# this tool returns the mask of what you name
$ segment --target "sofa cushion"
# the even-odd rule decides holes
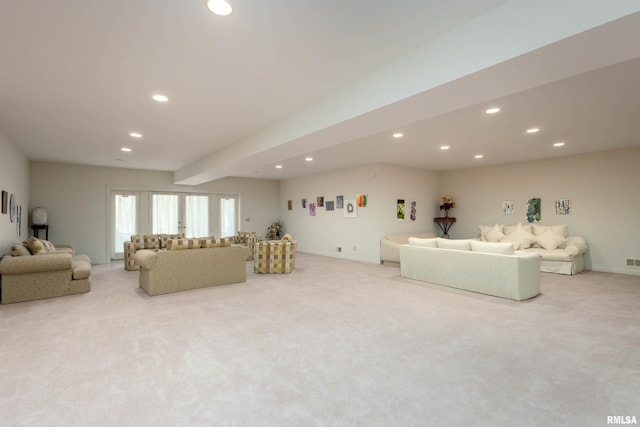
[[[171,239],[181,239],[185,238],[184,233],[180,233],[178,234],[159,234],[158,237],[159,248],[162,249],[166,248],[166,242]]]
[[[201,248],[209,248],[226,247],[231,246],[232,242],[232,238],[201,238],[199,240]]]
[[[78,255],[73,257],[72,264],[72,278],[75,280],[79,280],[89,278],[91,274],[91,261],[89,257],[85,255]]]
[[[27,247],[23,244],[14,244],[11,251],[11,256],[29,256],[32,254],[31,253]]]
[[[426,238],[426,239],[414,237],[409,237],[408,240],[409,245],[416,246],[426,247],[437,248],[436,239],[434,238]]]
[[[461,250],[470,251],[471,249],[470,243],[472,239],[451,239],[437,238],[436,243],[438,248],[447,249]]]
[[[506,242],[505,243],[499,242],[487,242],[472,240],[470,243],[472,251],[478,252],[499,254],[508,255],[514,255],[514,248],[512,243]]]
[[[523,228],[523,229],[529,233],[533,234],[532,224],[525,224],[519,223],[516,225],[505,225],[503,229],[503,233],[507,236],[511,234],[519,227]]]
[[[201,247],[201,243],[199,239],[196,238],[192,239],[171,239],[167,240],[166,245],[166,249],[170,251],[173,250],[196,249],[198,249]]]
[[[537,224],[532,224],[533,229],[533,233],[535,236],[539,236],[543,234],[548,230],[550,230],[555,233],[561,236],[566,238],[568,230],[568,224],[554,226],[550,226]]]
[[[40,253],[54,252],[55,248],[50,242],[43,240],[37,238],[32,236],[27,242],[27,247],[33,255]]]
[[[478,227],[480,236],[480,240],[485,241],[489,241],[486,234],[491,232],[493,238],[495,235],[496,231],[503,233],[504,224],[496,224],[494,225],[487,226],[483,225],[479,225]]]
[[[493,227],[484,234],[484,239],[488,242],[500,242],[505,236],[505,235],[502,230],[504,228],[496,223]]]
[[[136,249],[154,249],[160,247],[159,239],[157,235],[131,235],[131,241]]]
[[[540,235],[536,236],[537,243],[543,248],[547,250],[553,250],[561,247],[562,246],[566,247],[567,239],[561,235],[556,231],[554,231],[549,228]]]
[[[529,232],[519,223],[512,232],[502,239],[502,242],[507,242],[512,243],[515,250],[520,250],[529,248],[532,244],[536,242],[535,236]]]

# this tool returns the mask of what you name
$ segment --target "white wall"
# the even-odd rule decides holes
[[[361,167],[308,176],[281,181],[280,188],[280,218],[285,222],[285,230],[293,235],[298,244],[298,250],[303,252],[375,263],[379,262],[379,242],[381,237],[387,234],[414,231],[433,231],[433,218],[437,209],[433,202],[437,196],[438,179],[436,173],[409,168],[386,165],[370,165]],[[326,212],[325,207],[316,208],[316,217],[309,216],[309,209],[302,209],[301,199],[306,198],[308,202],[316,202],[317,196],[323,196],[325,201],[336,200],[336,196],[343,195],[346,200],[355,199],[357,194],[367,193],[367,206],[358,210],[358,218],[344,218],[344,208]],[[407,208],[407,219],[400,223],[396,218],[396,202],[398,198],[417,201],[418,214],[415,222],[409,220]],[[293,210],[287,211],[288,199],[293,201]],[[342,252],[337,252],[335,247],[342,247]]]
[[[640,259],[640,200],[638,186],[640,182],[640,148],[628,149],[473,169],[445,172],[440,175],[442,193],[453,195],[458,206],[452,211],[457,220],[450,233],[452,238],[471,237],[477,236],[477,224],[513,223],[526,222],[526,200],[539,196],[542,200],[541,224],[569,224],[569,234],[583,235],[589,243],[590,250],[586,259],[587,268],[599,271],[640,274],[640,267],[626,267],[626,258]],[[562,216],[555,214],[555,199],[566,198],[571,200],[572,208],[570,215]],[[506,200],[515,200],[515,215],[501,215],[501,203]]]
[[[42,162],[33,161],[30,166],[30,187],[29,212],[38,205],[47,208],[49,220],[49,240],[55,243],[68,243],[73,245],[78,253],[89,255],[94,263],[101,264],[110,262],[108,239],[108,193],[110,189],[224,193],[225,194],[240,194],[240,230],[256,231],[261,235],[266,234],[266,229],[278,216],[278,181],[238,178],[226,178],[197,186],[176,185],[172,183],[172,172],[151,171]]]
[[[29,194],[29,164],[27,159],[0,131],[0,190],[8,191],[7,200],[7,214],[0,214],[0,256],[4,255],[9,253],[13,244],[20,242],[28,238],[28,218],[29,212],[28,208]],[[11,223],[8,208],[9,196],[14,193],[15,204],[22,206],[22,222],[19,236],[16,222]]]

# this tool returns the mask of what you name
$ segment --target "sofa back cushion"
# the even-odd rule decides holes
[[[11,256],[29,256],[32,254],[31,253],[24,243],[22,244],[17,244],[13,245],[11,252]]]
[[[513,231],[504,238],[501,242],[507,242],[513,244],[514,250],[521,250],[526,249],[532,246],[536,241],[536,237],[528,231],[525,227],[520,224],[518,224]]]
[[[159,234],[158,236],[159,248],[162,249],[166,248],[167,241],[171,239],[181,239],[185,238],[184,233],[180,233],[178,234]]]
[[[472,240],[470,243],[472,251],[478,252],[499,254],[508,255],[514,255],[514,249],[513,244],[506,242],[507,243],[497,242],[487,242]]]
[[[197,237],[193,239],[171,239],[167,240],[166,245],[166,249],[169,251],[174,250],[197,249],[201,248],[201,241]]]
[[[409,245],[414,246],[437,248],[436,239],[437,238],[426,238],[426,239],[415,237],[409,237],[408,240]]]
[[[447,249],[461,250],[470,251],[471,249],[470,243],[472,239],[451,239],[437,238],[436,243],[438,248]]]
[[[480,240],[485,241],[492,241],[497,242],[504,237],[503,231],[504,225],[502,224],[496,224],[494,225],[489,225],[487,226],[483,225],[479,225],[478,227],[480,238]]]
[[[32,236],[26,243],[26,245],[31,254],[35,255],[41,253],[55,252],[55,247],[50,241],[42,240]]]
[[[544,232],[540,235],[536,236],[537,243],[543,248],[547,250],[554,250],[558,248],[565,248],[567,244],[567,239],[558,233],[553,231],[549,228]]]
[[[230,237],[224,238],[219,238],[217,239],[212,237],[210,238],[203,238],[199,239],[201,249],[202,248],[208,248],[227,247],[232,245],[234,239]]]

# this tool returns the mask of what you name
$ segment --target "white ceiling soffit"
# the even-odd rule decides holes
[[[245,138],[239,140],[175,172],[174,182],[184,184],[197,184],[227,176],[251,176],[280,179],[295,176],[295,172],[266,172],[265,168],[276,163],[348,142],[512,94],[640,56],[640,49],[634,41],[640,36],[640,14],[636,13],[614,22],[609,21],[639,10],[636,2],[622,2],[613,7],[611,3],[591,2],[587,8],[584,2],[569,1],[541,3],[511,1],[486,14],[401,57],[345,86],[292,115]]]

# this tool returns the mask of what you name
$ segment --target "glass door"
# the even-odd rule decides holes
[[[114,191],[111,198],[112,202],[112,238],[111,259],[122,259],[124,255],[124,242],[129,241],[131,235],[138,234],[138,222],[139,198],[137,192],[132,192]]]

